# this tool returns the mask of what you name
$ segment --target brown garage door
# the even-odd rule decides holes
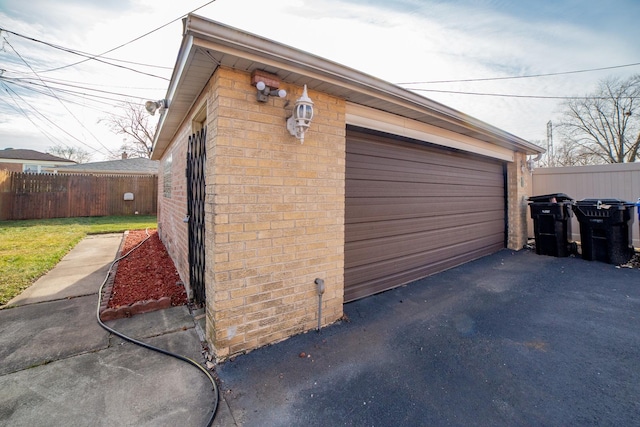
[[[350,130],[347,134],[345,248],[345,302],[360,298],[407,283],[465,262],[497,251],[504,247],[505,235],[505,200],[503,163],[491,159]]]

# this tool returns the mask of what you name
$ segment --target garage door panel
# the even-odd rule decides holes
[[[504,175],[503,163],[495,160],[392,139],[347,130],[346,202],[345,223],[345,301],[349,301],[403,284],[504,248],[505,214]]]
[[[391,173],[387,175],[382,175],[380,171],[366,171],[366,173],[351,173],[346,179],[351,180],[355,183],[362,181],[372,181],[376,182],[378,186],[388,184],[390,185],[396,183],[400,184],[405,183],[441,185],[452,185],[465,186],[469,185],[499,188],[503,188],[503,179],[502,175],[479,175],[467,176],[439,174],[432,173],[425,171],[421,174],[405,174],[398,172]]]
[[[368,281],[381,277],[394,276],[406,271],[420,269],[432,264],[437,263],[447,258],[453,258],[464,252],[473,252],[482,251],[488,248],[492,248],[495,244],[492,236],[486,236],[453,245],[442,246],[415,253],[409,256],[392,258],[382,261],[375,262],[349,267],[345,272],[345,280]],[[379,274],[380,270],[389,274],[383,276]],[[369,268],[375,264],[375,269]]]
[[[437,217],[455,215],[461,212],[474,213],[492,211],[503,217],[503,207],[500,203],[500,198],[485,198],[473,198],[457,201],[452,200],[448,202],[439,198],[416,198],[410,202],[404,201],[399,198],[386,198],[373,201],[355,200],[350,201],[345,213],[347,224],[375,221],[396,220],[426,217]]]
[[[467,197],[471,191],[476,197],[482,197],[501,196],[502,187],[492,187],[480,185],[477,181],[468,181],[467,185],[408,182],[398,182],[380,181],[379,185],[373,186],[369,183],[361,181],[355,181],[349,188],[349,192],[346,197],[361,198],[409,197],[443,197],[456,196]]]
[[[422,262],[412,269],[395,269],[393,273],[382,276],[371,273],[371,269],[363,268],[350,270],[345,272],[345,281],[355,285],[345,288],[345,301],[350,301],[400,286],[473,260],[502,249],[502,244],[491,243],[489,238],[484,242],[489,245],[480,245],[474,249],[453,247],[443,248],[432,253],[430,258],[432,262]]]
[[[488,168],[481,163],[474,162],[466,164],[462,168],[456,158],[439,156],[432,153],[429,157],[425,157],[420,160],[413,152],[404,159],[391,158],[387,157],[369,157],[362,155],[354,155],[347,153],[346,158],[354,168],[379,170],[389,172],[414,172],[418,173],[422,170],[429,169],[440,172],[446,173],[450,167],[489,173],[493,172],[493,168]]]
[[[484,159],[468,157],[463,165],[459,163],[459,154],[431,148],[428,156],[424,156],[425,148],[419,145],[407,143],[396,143],[396,147],[402,148],[401,152],[389,150],[388,143],[373,143],[366,140],[359,140],[350,138],[350,148],[346,155],[347,161],[352,162],[355,168],[360,164],[366,167],[377,167],[383,170],[398,170],[398,167],[407,167],[411,170],[428,165],[441,169],[445,169],[452,166],[457,168],[484,171],[494,171],[492,165],[486,163]]]
[[[345,231],[345,240],[348,242],[354,242],[360,240],[372,239],[397,235],[417,233],[423,231],[451,228],[462,224],[466,225],[475,224],[481,227],[483,223],[490,221],[496,218],[497,214],[494,212],[474,212],[455,215],[451,215],[442,217],[426,217],[405,219],[394,221],[376,221],[351,224]]]
[[[345,268],[380,262],[386,260],[395,260],[405,257],[413,256],[414,254],[427,252],[444,247],[475,241],[488,237],[502,239],[505,225],[500,221],[494,221],[479,227],[475,224],[469,225],[461,225],[454,228],[441,229],[379,238],[345,243],[345,250],[350,253],[349,259],[345,261]]]
[[[347,178],[362,179],[375,179],[383,176],[385,180],[388,178],[398,177],[397,180],[405,179],[408,182],[418,179],[441,176],[462,179],[467,178],[471,172],[473,176],[483,177],[500,180],[501,174],[496,174],[496,169],[488,170],[468,167],[452,169],[452,165],[448,165],[429,163],[422,163],[403,161],[394,166],[382,164],[366,164],[354,162],[350,162],[350,167],[347,171]],[[376,159],[382,162],[388,159]],[[349,155],[346,162],[350,161]]]

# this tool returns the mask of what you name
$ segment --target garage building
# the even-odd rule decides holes
[[[333,62],[196,15],[189,15],[184,22],[184,36],[166,98],[154,104],[161,113],[152,159],[160,160],[158,218],[160,235],[196,302],[206,307],[206,337],[219,360],[340,320],[344,303],[389,289],[502,249],[520,249],[526,242],[526,202],[531,177],[526,156],[541,153],[540,147],[441,104],[384,81]],[[304,114],[310,104],[314,110],[310,122]],[[289,119],[300,110],[299,121]],[[321,295],[317,283],[325,284]]]

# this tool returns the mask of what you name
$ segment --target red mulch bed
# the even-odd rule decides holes
[[[108,308],[115,308],[132,305],[138,302],[156,300],[166,297],[171,298],[171,306],[178,306],[187,304],[187,298],[185,290],[172,260],[169,256],[164,245],[160,240],[156,230],[149,230],[150,238],[128,256],[118,262],[112,290],[108,304]],[[133,230],[128,233],[123,245],[121,255],[126,253],[146,238],[148,234],[143,230]]]

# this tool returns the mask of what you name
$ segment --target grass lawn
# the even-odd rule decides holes
[[[112,216],[102,217],[65,218],[40,220],[0,221],[0,305],[4,305],[11,299],[28,287],[37,279],[52,268],[81,240],[89,234],[98,234],[122,232],[129,230],[151,228],[157,228],[157,216]]]

